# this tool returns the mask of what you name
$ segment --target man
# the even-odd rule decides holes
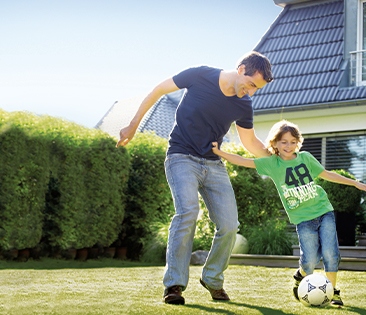
[[[189,265],[197,217],[199,212],[198,192],[200,193],[209,212],[210,218],[217,226],[211,249],[204,266],[200,282],[211,294],[213,300],[230,300],[223,288],[223,271],[227,268],[236,237],[238,225],[238,216],[234,193],[227,173],[223,163],[212,151],[212,142],[218,142],[219,147],[231,125],[235,121],[240,139],[245,148],[258,157],[270,156],[264,145],[256,136],[253,127],[253,110],[250,96],[273,80],[270,62],[266,57],[256,52],[251,52],[238,61],[236,70],[226,71],[220,69],[204,66],[187,69],[157,85],[141,104],[131,123],[120,131],[120,139],[116,146],[125,146],[133,137],[143,116],[162,95],[184,88],[186,91],[177,109],[175,123],[170,136],[165,165],[166,177],[172,193],[176,212],[170,226],[166,257],[166,267],[163,281],[165,286],[164,295],[165,304],[185,304],[182,293],[187,287],[189,275]]]

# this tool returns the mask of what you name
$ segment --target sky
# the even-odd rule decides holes
[[[7,111],[27,111],[37,114],[54,116],[74,122],[92,129],[109,110],[115,101],[126,99],[148,93],[155,85],[188,67],[204,64],[228,70],[234,69],[237,61],[243,54],[253,49],[283,9],[275,4],[272,0],[91,0],[13,0],[0,2],[0,108]]]

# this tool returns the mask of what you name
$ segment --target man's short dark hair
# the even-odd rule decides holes
[[[245,65],[245,72],[244,74],[248,76],[253,76],[257,72],[258,72],[262,75],[264,80],[269,83],[270,82],[274,79],[272,74],[270,61],[267,57],[255,51],[253,51],[246,54],[241,58],[238,61],[236,69],[238,69],[241,65]]]

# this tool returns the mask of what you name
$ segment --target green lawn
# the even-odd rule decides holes
[[[150,266],[113,259],[89,260],[85,262],[58,260],[44,258],[40,261],[16,262],[0,261],[0,314],[141,314],[308,314],[366,314],[366,272],[355,272],[343,271],[339,272],[339,285],[342,291],[342,297],[346,305],[341,310],[330,307],[323,309],[307,308],[294,300],[291,290],[293,269],[244,266],[231,265],[225,273],[225,288],[231,298],[231,302],[214,302],[207,291],[198,282],[202,267],[190,267],[190,283],[184,294],[187,304],[183,306],[167,305],[162,302],[163,285],[162,284],[163,266]]]

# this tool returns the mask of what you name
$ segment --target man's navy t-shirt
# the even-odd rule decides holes
[[[253,128],[253,111],[251,98],[247,95],[240,99],[236,95],[228,97],[223,94],[219,86],[219,77],[222,70],[206,66],[199,66],[201,67],[190,68],[181,72],[173,77],[173,80],[179,89],[186,88],[186,92],[177,108],[175,122],[169,138],[169,146],[166,154],[180,153],[213,160],[220,158],[212,152],[212,142],[216,141],[221,144],[225,135],[234,121],[241,127],[249,129]]]

